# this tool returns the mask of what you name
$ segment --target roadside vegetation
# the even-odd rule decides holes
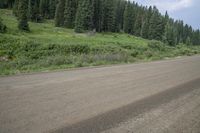
[[[200,52],[200,47],[196,46],[180,44],[176,46],[170,46],[163,43],[159,41],[142,39],[142,38],[133,36],[128,34],[120,33],[97,33],[93,34],[89,33],[82,33],[80,34],[74,33],[74,31],[70,29],[54,27],[54,22],[46,19],[44,23],[38,23],[30,22],[29,25],[32,31],[26,32],[18,30],[18,24],[17,20],[13,15],[11,10],[0,9],[1,18],[3,19],[2,23],[6,24],[7,29],[5,34],[0,33],[0,75],[7,75],[28,72],[70,68],[90,66],[125,63],[130,63],[142,61],[148,61],[157,60],[179,56],[199,54]]]

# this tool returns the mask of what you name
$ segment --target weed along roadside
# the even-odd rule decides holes
[[[159,41],[143,39],[144,38],[137,37],[123,33],[96,33],[90,37],[87,33],[82,33],[76,34],[73,30],[62,28],[55,27],[52,21],[46,19],[46,22],[38,24],[39,23],[30,22],[30,28],[33,29],[29,32],[22,32],[17,29],[17,19],[12,15],[12,11],[3,9],[0,10],[0,11],[3,22],[7,24],[7,32],[3,34],[0,33],[0,75],[8,75],[41,71],[72,68],[103,65],[120,64],[131,63],[145,61],[161,60],[162,59],[188,55],[186,56],[198,54],[200,53],[200,46],[190,46],[182,44],[175,46],[170,46],[163,43]]]

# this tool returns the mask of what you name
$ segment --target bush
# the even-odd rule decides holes
[[[5,33],[7,28],[3,23],[1,17],[0,19],[0,33]]]
[[[138,51],[134,50],[132,50],[131,55],[133,57],[137,57],[139,53]]]
[[[149,50],[148,50],[144,52],[144,55],[148,58],[152,57],[154,52]]]
[[[161,51],[165,51],[166,48],[164,43],[163,43],[159,41],[158,41],[153,40],[149,42],[148,45],[149,48],[154,50]]]

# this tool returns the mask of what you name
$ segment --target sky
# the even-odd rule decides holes
[[[137,2],[145,6],[156,5],[157,7],[161,12],[163,14],[164,14],[166,10],[170,16],[171,17],[175,19],[182,20],[186,23],[190,25],[195,29],[200,29],[200,0],[131,0]]]

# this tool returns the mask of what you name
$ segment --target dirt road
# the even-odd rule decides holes
[[[5,77],[0,77],[0,133],[35,133],[46,132],[83,133],[146,133],[175,133],[179,132],[184,133],[200,133],[200,56],[186,57],[177,59],[147,63],[125,65],[88,69],[65,71],[60,72],[44,73]]]

